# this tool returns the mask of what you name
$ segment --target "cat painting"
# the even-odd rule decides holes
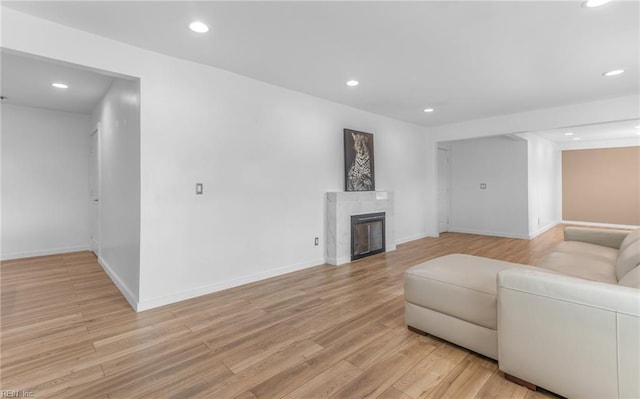
[[[373,135],[368,133],[358,132],[345,129],[345,168],[346,176],[345,181],[346,191],[371,191],[375,190],[374,175],[373,150]]]

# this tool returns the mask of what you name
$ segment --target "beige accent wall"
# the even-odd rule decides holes
[[[640,147],[626,147],[622,148],[591,149],[585,150],[567,150],[562,152],[563,219],[563,220],[632,225],[640,225]]]

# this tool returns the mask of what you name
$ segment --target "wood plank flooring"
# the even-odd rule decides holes
[[[562,239],[561,225],[530,241],[463,234],[447,233],[438,238],[427,238],[400,245],[396,251],[363,259],[341,267],[324,265],[135,314],[90,253],[84,252],[8,261],[1,264],[1,292],[0,389],[32,392],[34,398],[232,398],[253,399],[276,398],[386,398],[410,399],[425,398],[554,398],[550,393],[533,392],[505,380],[499,371],[496,362],[436,338],[413,333],[404,325],[403,274],[408,267],[448,253],[465,253],[533,265]]]

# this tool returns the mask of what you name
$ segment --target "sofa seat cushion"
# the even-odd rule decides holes
[[[497,326],[496,294],[497,290],[497,276],[500,271],[512,268],[531,268],[531,266],[462,254],[453,254],[431,260],[408,269],[405,274],[405,300],[410,303],[430,309],[465,321],[491,329],[496,330]]]
[[[618,284],[615,267],[615,261],[611,262],[601,257],[595,257],[588,254],[556,251],[550,254],[541,259],[536,266],[564,274],[585,279],[613,284]]]
[[[557,245],[554,252],[560,252],[579,255],[583,255],[586,257],[592,257],[603,261],[613,265],[616,263],[618,256],[618,251],[619,250],[603,246],[589,243],[574,241],[564,241]]]

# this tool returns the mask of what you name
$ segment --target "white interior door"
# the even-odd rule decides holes
[[[99,141],[99,130],[97,126],[90,138],[90,163],[89,167],[90,173],[90,191],[89,195],[91,216],[90,214],[90,240],[91,250],[98,256],[100,256],[100,182]]]
[[[438,229],[439,233],[449,231],[450,200],[450,150],[443,148],[438,148]]]

